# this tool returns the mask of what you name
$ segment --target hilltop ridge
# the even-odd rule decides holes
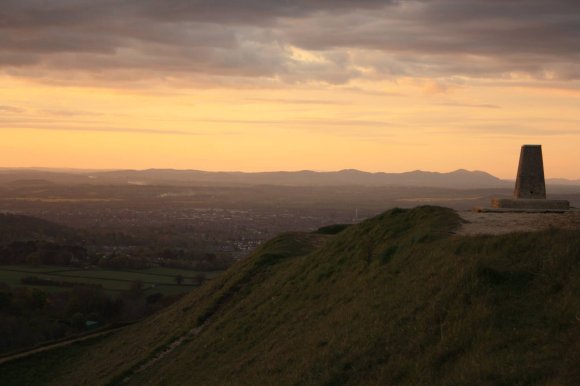
[[[75,171],[27,169],[0,169],[0,181],[21,184],[25,183],[29,184],[45,182],[50,183],[117,184],[185,184],[250,185],[309,186],[337,186],[341,185],[380,186],[399,186],[461,188],[492,188],[505,187],[511,184],[488,173],[480,171],[469,171],[462,169],[446,173],[424,171],[418,170],[403,173],[367,172],[353,169],[326,172],[309,170],[291,171],[255,172],[223,171],[217,172],[194,170],[161,169],[96,171]]]
[[[26,376],[45,380],[36,384],[116,385],[273,384],[404,384],[458,385],[463,384],[572,384],[579,377],[580,339],[577,316],[580,309],[580,230],[558,230],[490,236],[459,236],[454,234],[462,219],[453,210],[436,207],[421,207],[409,210],[394,209],[356,225],[327,228],[315,233],[291,233],[276,237],[216,279],[164,311],[112,335],[89,344],[55,351],[5,365],[0,370],[0,378],[14,380],[13,385],[26,384]]]

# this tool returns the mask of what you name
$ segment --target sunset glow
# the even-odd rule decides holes
[[[0,167],[147,168],[260,171],[273,170],[337,170],[346,168],[394,172],[413,170],[449,171],[460,168],[484,170],[503,178],[513,178],[521,144],[542,143],[547,177],[580,178],[580,85],[578,3],[541,1],[519,2],[456,1],[370,1],[352,2],[297,2],[296,8],[267,2],[214,1],[210,11],[202,2],[58,1],[43,6],[43,12],[29,12],[41,6],[36,1],[9,1],[0,14],[0,64]]]

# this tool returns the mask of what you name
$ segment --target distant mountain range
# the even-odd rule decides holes
[[[401,173],[367,172],[352,169],[330,172],[319,172],[307,170],[299,171],[259,172],[212,172],[195,170],[156,169],[103,171],[32,169],[6,169],[0,169],[0,183],[6,183],[24,185],[38,185],[55,183],[96,184],[172,185],[268,185],[291,186],[335,186],[348,185],[371,186],[400,186],[454,188],[504,188],[513,186],[513,181],[503,180],[483,171],[470,171],[462,169],[447,173],[431,172],[419,170]],[[551,179],[546,182],[550,185],[580,185],[580,180]]]
[[[419,186],[442,187],[494,187],[503,186],[505,182],[487,173],[476,171],[459,170],[449,173],[443,173],[416,171],[401,173],[372,173],[351,169],[332,172],[299,171],[291,172],[264,172],[254,173],[232,172],[210,172],[187,170],[164,170],[154,169],[141,171],[115,171],[96,174],[96,178],[114,179],[120,182],[124,180],[135,183],[157,181],[169,182],[173,181],[207,183],[230,184],[273,185],[298,186],[329,186],[352,185],[375,186]]]

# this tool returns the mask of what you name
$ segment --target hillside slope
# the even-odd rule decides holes
[[[220,277],[167,310],[106,338],[0,366],[2,384],[108,385],[315,384],[336,385],[345,384],[437,384],[441,385],[486,384],[503,385],[572,384],[579,378],[580,344],[580,231],[559,231],[471,237],[452,234],[460,220],[456,213],[445,208],[423,207],[410,210],[395,209],[335,234],[286,234],[274,239]]]

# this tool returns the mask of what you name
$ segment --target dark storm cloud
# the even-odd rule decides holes
[[[173,76],[192,78],[207,76],[265,78],[286,82],[319,81],[338,84],[363,76],[388,77],[408,76],[417,77],[507,77],[514,72],[524,73],[538,79],[580,80],[580,1],[576,0],[362,0],[283,0],[275,1],[253,0],[2,0],[0,10],[0,69],[19,76],[50,76],[68,78],[71,72],[85,73],[96,78],[139,78]],[[316,61],[296,57],[290,47],[313,51],[319,56]],[[125,71],[125,76],[111,73]]]

